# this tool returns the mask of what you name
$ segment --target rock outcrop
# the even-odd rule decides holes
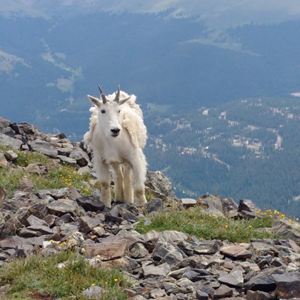
[[[272,229],[282,235],[283,239],[252,240],[248,243],[235,244],[219,240],[206,241],[178,231],[149,232],[142,235],[135,230],[135,225],[146,213],[155,214],[160,211],[169,210],[171,206],[181,210],[197,205],[201,206],[204,213],[231,218],[254,218],[259,210],[251,200],[241,200],[238,205],[232,198],[223,199],[218,195],[203,195],[201,199],[175,199],[170,196],[171,184],[161,172],[149,172],[147,178],[147,191],[153,198],[142,208],[126,203],[113,203],[111,210],[105,207],[96,194],[84,197],[72,186],[66,188],[35,191],[32,182],[24,176],[18,189],[10,199],[4,187],[0,187],[0,267],[11,259],[25,256],[40,252],[47,254],[55,253],[64,249],[72,249],[81,253],[95,266],[113,267],[118,266],[126,273],[133,283],[132,287],[126,291],[131,299],[139,300],[148,299],[275,299],[290,299],[300,298],[300,235],[296,227],[286,220],[278,220]],[[7,145],[25,151],[39,151],[52,158],[57,163],[68,163],[74,165],[79,173],[84,167],[86,172],[92,172],[89,156],[81,143],[71,143],[63,134],[46,135],[38,131],[36,127],[25,123],[16,124],[0,118],[0,145]],[[0,166],[10,166],[15,159],[14,152],[0,151]],[[41,163],[26,166],[27,171],[39,174],[47,174],[47,168]]]

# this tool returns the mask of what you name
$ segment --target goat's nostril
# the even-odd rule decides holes
[[[113,128],[115,129],[111,129],[111,132],[115,135],[119,134],[120,130],[119,128]]]

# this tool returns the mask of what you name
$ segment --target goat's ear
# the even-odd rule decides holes
[[[93,104],[98,107],[102,106],[101,105],[101,102],[98,98],[88,95],[87,96],[92,103]]]
[[[119,105],[121,105],[127,102],[131,97],[130,95],[129,97],[119,100]]]

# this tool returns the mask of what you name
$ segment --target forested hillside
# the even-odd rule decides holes
[[[162,115],[157,117],[157,109],[155,113],[156,117],[151,113],[151,107],[147,112],[146,121],[150,135],[146,151],[150,170],[163,170],[171,179],[175,187],[176,194],[180,196],[200,196],[205,193],[219,194],[223,197],[232,197],[238,201],[241,197],[251,199],[261,207],[267,208],[272,207],[287,214],[300,216],[300,136],[300,99],[285,99],[264,98],[260,99],[246,99],[229,103],[209,109],[202,107],[192,110],[182,111],[171,116]]]
[[[85,95],[98,95],[97,84],[100,84],[106,93],[114,93],[119,83],[123,91],[137,95],[138,102],[145,106],[150,103],[162,105],[171,105],[174,111],[201,106],[208,107],[247,97],[287,97],[294,92],[298,92],[300,56],[297,51],[300,45],[298,37],[300,22],[294,21],[269,25],[247,25],[231,28],[218,33],[210,31],[203,22],[194,17],[184,18],[168,18],[170,11],[157,14],[137,14],[126,12],[118,14],[103,12],[67,18],[52,17],[48,19],[27,17],[8,17],[0,16],[0,81],[1,85],[0,98],[7,104],[2,106],[1,115],[6,118],[17,122],[26,121],[35,124],[45,132],[54,133],[59,131],[64,132],[74,140],[79,140],[87,129],[90,103]]]

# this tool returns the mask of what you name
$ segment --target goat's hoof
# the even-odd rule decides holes
[[[137,205],[135,206],[144,206],[147,202],[147,200],[145,199],[140,199],[138,200],[137,200],[135,204]]]

